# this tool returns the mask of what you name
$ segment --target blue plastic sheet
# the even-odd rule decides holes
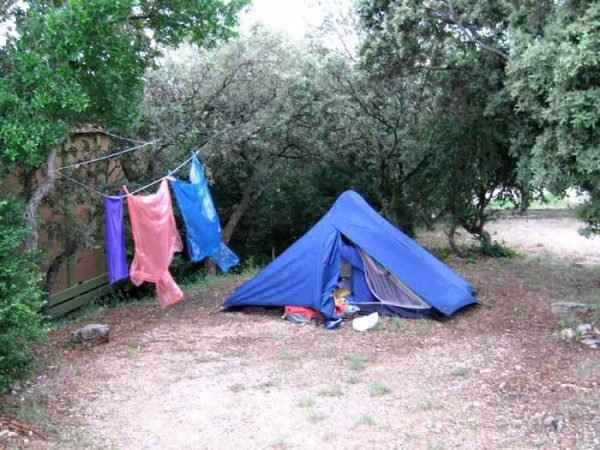
[[[171,182],[186,228],[186,239],[188,255],[192,261],[197,262],[209,257],[217,264],[222,271],[226,272],[232,267],[239,263],[239,258],[221,240],[221,227],[218,215],[212,200],[202,165],[194,154],[192,160],[189,183],[178,179]]]

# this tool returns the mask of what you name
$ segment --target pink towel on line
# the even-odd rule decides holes
[[[163,179],[156,193],[144,196],[130,194],[125,186],[123,187],[127,195],[127,200],[135,246],[134,258],[130,268],[130,278],[137,287],[145,281],[156,283],[157,298],[161,307],[166,307],[180,301],[183,297],[183,293],[170,274],[168,268],[172,261],[174,253],[182,251],[183,247],[181,238],[177,230],[172,208],[172,203],[167,180]]]

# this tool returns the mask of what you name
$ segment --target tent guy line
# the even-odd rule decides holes
[[[196,156],[198,156],[199,152],[218,137],[239,127],[233,127],[214,134],[197,149],[192,151],[192,155],[185,160],[173,169],[168,171],[166,176],[162,176],[135,190],[130,192],[131,195],[135,194],[162,181],[165,177],[169,177],[174,174],[191,161]],[[94,187],[81,182],[62,172],[64,168],[55,169],[55,172],[72,182],[97,194],[105,198],[121,199],[125,199],[128,195],[116,196],[112,196],[101,192]],[[99,158],[72,165],[72,167],[76,168],[81,165],[91,162],[95,162],[125,153],[125,151],[121,151]],[[131,148],[126,151],[142,148],[144,146],[160,141],[162,139],[159,139],[146,143],[142,146]]]

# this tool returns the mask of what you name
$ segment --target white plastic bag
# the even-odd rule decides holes
[[[353,319],[352,324],[354,330],[362,332],[366,331],[375,327],[379,320],[379,316],[377,312],[375,312],[369,315],[360,317]]]

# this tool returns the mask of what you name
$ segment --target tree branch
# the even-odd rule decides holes
[[[485,44],[480,38],[477,32],[463,23],[459,16],[455,11],[451,0],[446,1],[449,11],[445,12],[430,6],[424,6],[425,9],[434,13],[442,21],[456,25],[468,39],[482,49],[495,55],[506,61],[509,59],[508,54],[498,49]]]
[[[55,167],[58,147],[62,146],[62,142],[49,153],[46,162],[46,171],[45,178],[35,190],[27,202],[24,215],[24,219],[29,231],[25,239],[25,250],[35,250],[38,245],[38,233],[37,212],[41,202],[54,186],[56,177]]]

